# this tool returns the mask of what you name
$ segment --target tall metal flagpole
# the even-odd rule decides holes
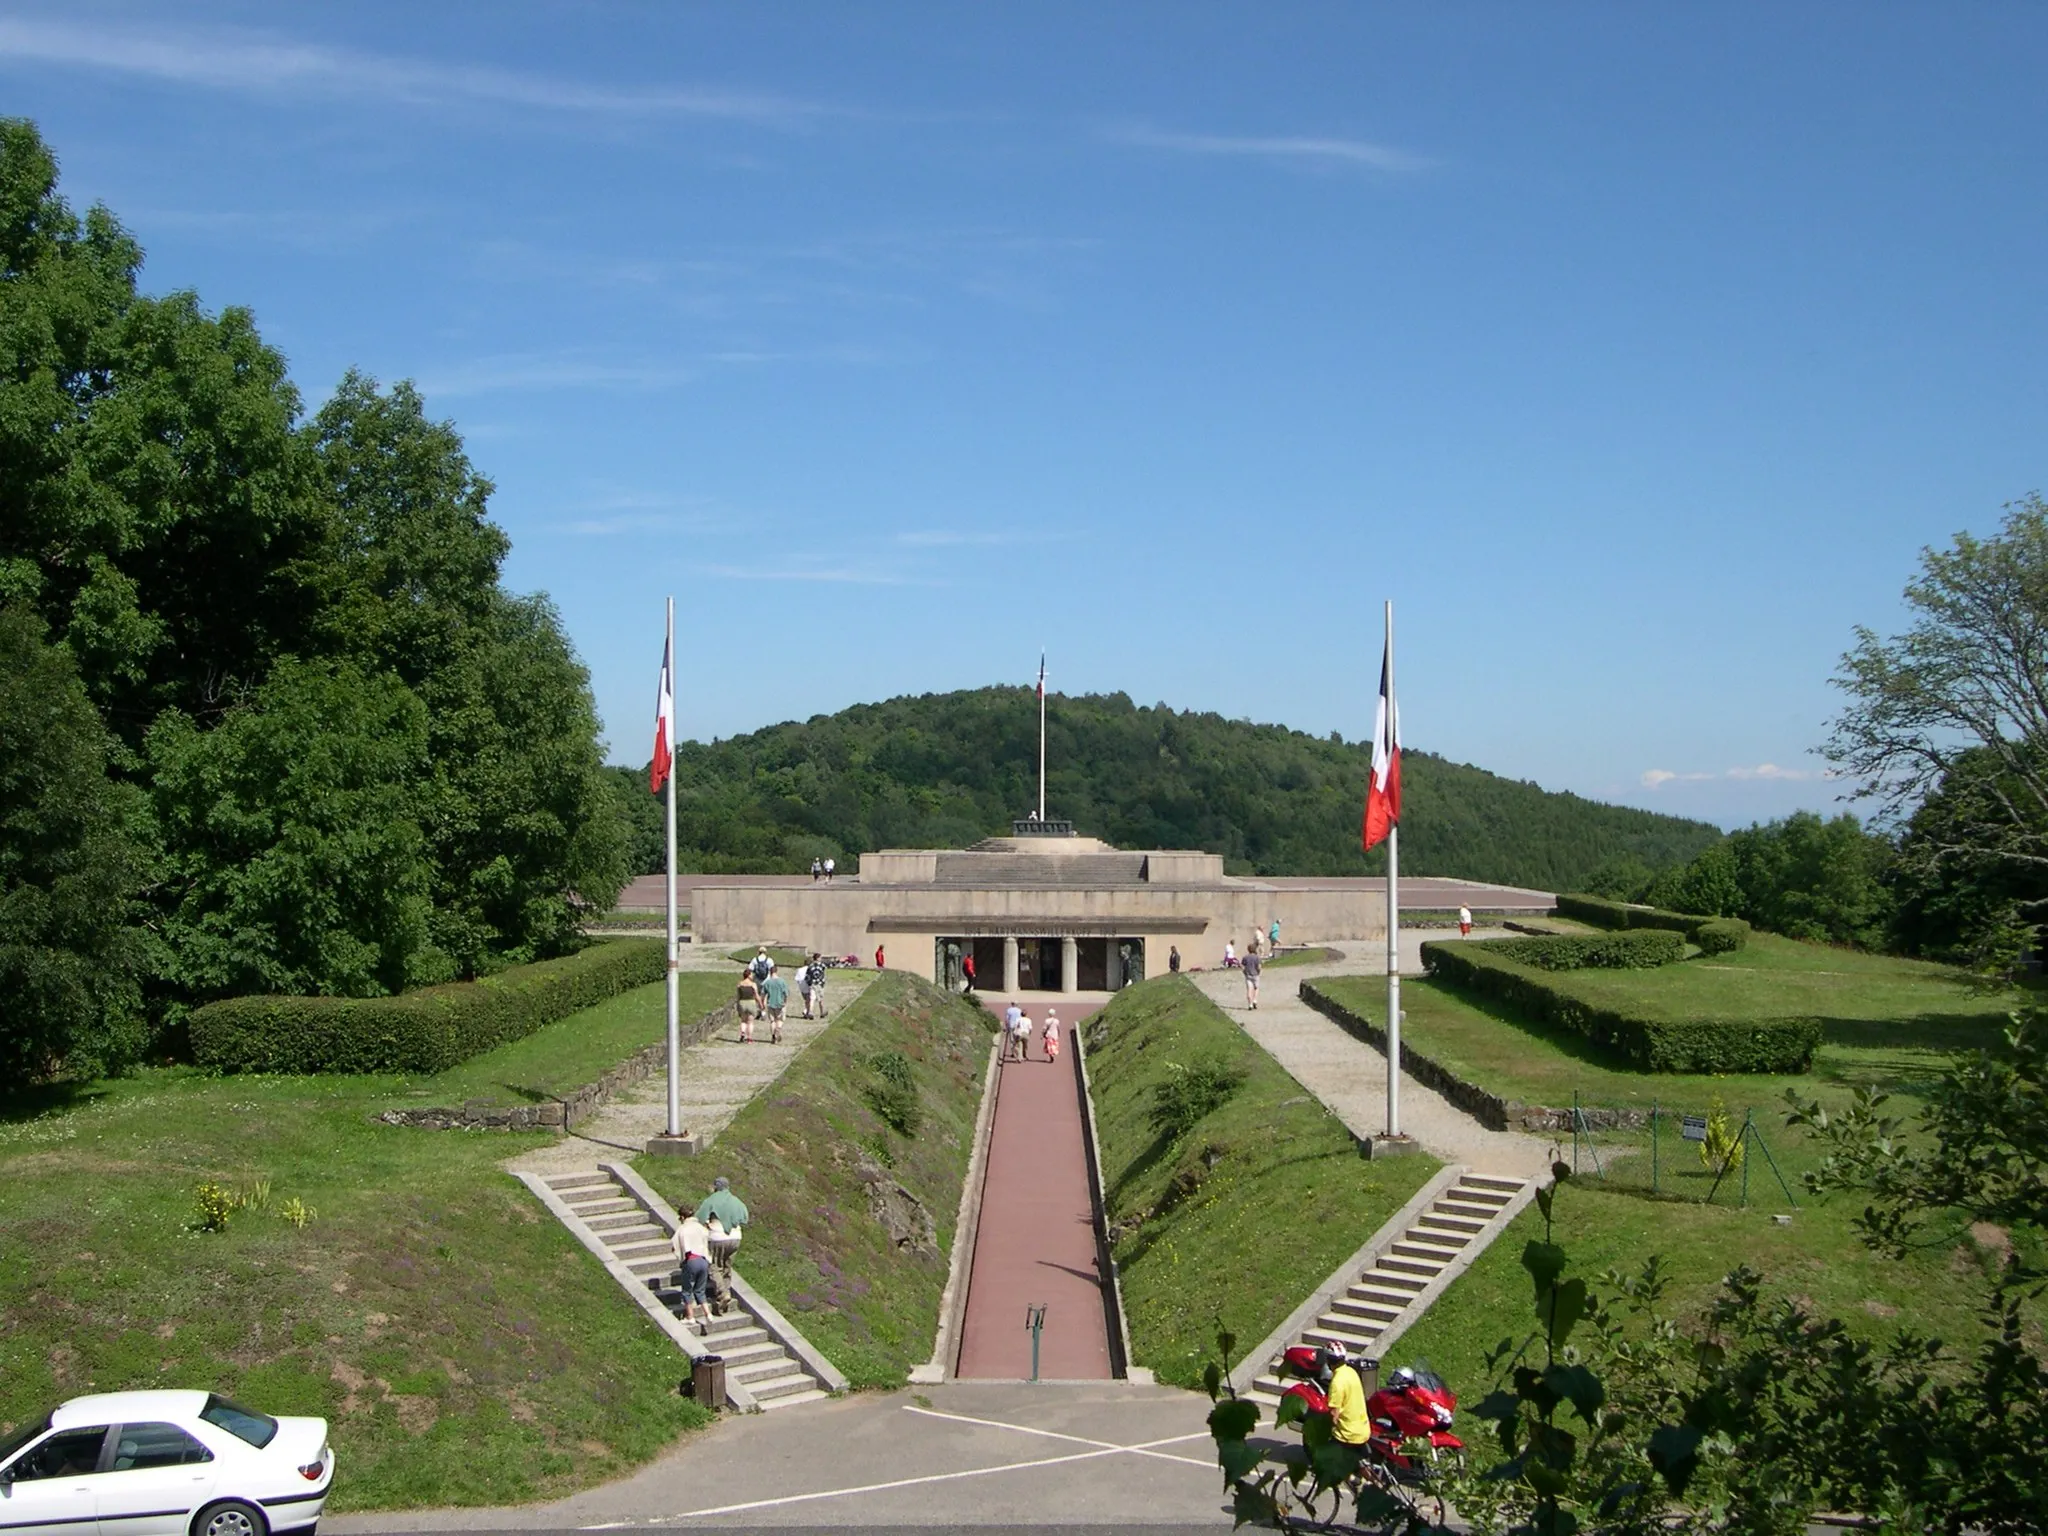
[[[1399,1107],[1401,1027],[1398,870],[1398,820],[1389,828],[1387,840],[1387,1136],[1400,1137]],[[1391,599],[1385,603],[1385,667],[1387,694],[1387,747],[1390,753],[1397,750],[1398,722],[1394,674],[1393,616]]]
[[[1042,651],[1041,670],[1038,687],[1040,711],[1039,774],[1039,789],[1037,811],[1037,820],[1042,824],[1045,819],[1046,714],[1045,657]]]
[[[681,1137],[679,1082],[679,957],[676,885],[676,817],[675,730],[671,724],[668,746],[672,758],[666,784],[666,1008],[667,1136]],[[674,602],[671,596],[667,603],[666,655],[669,672],[670,715],[674,717]]]

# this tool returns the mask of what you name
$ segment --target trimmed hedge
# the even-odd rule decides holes
[[[1590,968],[1613,969],[1650,969],[1684,960],[1686,949],[1685,937],[1675,932],[1653,929],[1594,935],[1563,935],[1487,942],[1492,953],[1547,971],[1566,971]]]
[[[1743,920],[1677,912],[1586,895],[1558,895],[1555,906],[1556,914],[1613,930],[1645,929],[1678,931],[1708,954],[1724,953],[1744,947],[1753,928]],[[1699,933],[1711,927],[1713,944],[1702,941]]]
[[[194,1057],[201,1065],[225,1072],[433,1074],[629,989],[664,978],[663,943],[627,938],[600,943],[570,956],[513,968],[490,977],[380,998],[255,996],[225,999],[194,1011],[189,1026]]]
[[[1618,1053],[1641,1071],[1682,1073],[1803,1073],[1809,1069],[1823,1034],[1818,1019],[1690,1018],[1679,1020],[1634,1015],[1578,999],[1558,989],[1542,972],[1499,954],[1502,944],[1428,943],[1422,946],[1423,961],[1433,976],[1453,986],[1493,997],[1534,1019],[1577,1033]]]

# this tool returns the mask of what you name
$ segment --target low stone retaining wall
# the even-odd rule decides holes
[[[1540,1133],[1572,1131],[1572,1108],[1528,1105],[1500,1097],[1463,1078],[1450,1069],[1403,1043],[1402,1070],[1493,1131],[1517,1130]],[[1323,993],[1313,982],[1304,981],[1298,990],[1302,1001],[1384,1055],[1387,1049],[1384,1029]],[[1578,1111],[1582,1129],[1645,1128],[1649,1122],[1648,1110],[1589,1108]]]
[[[666,1039],[642,1048],[592,1082],[573,1089],[561,1096],[522,1105],[507,1105],[486,1100],[470,1100],[462,1106],[387,1110],[375,1117],[384,1124],[431,1130],[528,1130],[542,1128],[568,1129],[583,1122],[624,1088],[666,1068]],[[698,1043],[728,1024],[736,1024],[736,1005],[728,1003],[696,1020],[679,1024],[679,1044],[685,1047]]]

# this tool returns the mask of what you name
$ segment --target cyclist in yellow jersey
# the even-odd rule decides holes
[[[1339,1350],[1331,1377],[1327,1397],[1335,1441],[1361,1452],[1370,1440],[1371,1431],[1367,1400],[1361,1377],[1346,1355]]]

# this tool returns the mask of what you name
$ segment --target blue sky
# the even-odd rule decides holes
[[[1099,690],[1355,737],[1370,730],[1382,598],[1396,600],[1407,742],[1552,787],[1739,824],[1836,799],[1812,753],[1836,704],[1826,680],[1857,623],[1891,628],[1920,547],[1991,526],[2043,473],[2048,7],[1497,5],[756,6],[554,4],[275,6],[0,6],[0,111],[36,118],[60,155],[70,197],[113,206],[147,246],[146,286],[250,306],[313,405],[348,366],[419,383],[495,482],[514,586],[549,590],[589,666],[616,757],[644,759],[664,596],[678,599],[683,731],[716,736],[887,695],[1031,679],[1043,644],[1058,690]]]

